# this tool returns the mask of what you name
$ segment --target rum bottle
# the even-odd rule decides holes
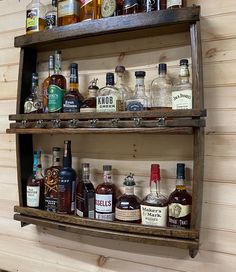
[[[88,88],[88,92],[89,92],[88,96],[84,101],[80,109],[80,112],[96,112],[96,100],[97,94],[99,89],[97,85],[97,79],[93,79],[90,83],[89,87]]]
[[[33,0],[27,5],[26,10],[26,33],[29,34],[35,32],[44,30],[45,26],[44,15],[45,17],[45,6],[39,1],[41,0]]]
[[[64,151],[63,162],[63,166],[59,173],[58,184],[58,213],[69,214],[74,214],[75,212],[75,201],[76,179],[76,174],[75,170],[71,168],[72,164],[71,145],[71,141],[64,141]]]
[[[167,9],[179,8],[186,7],[187,3],[186,4],[187,0],[167,0],[166,6],[167,4]]]
[[[80,2],[79,0],[59,0],[58,3],[58,26],[62,26],[72,24],[79,22],[79,18]]]

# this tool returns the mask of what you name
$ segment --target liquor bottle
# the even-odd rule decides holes
[[[177,163],[177,170],[176,187],[175,191],[170,194],[168,201],[168,209],[169,213],[168,220],[168,226],[170,227],[177,228],[186,229],[190,228],[191,218],[191,214],[192,196],[187,192],[185,184],[185,164],[181,163]]]
[[[54,73],[50,78],[48,90],[48,112],[60,112],[62,111],[63,103],[63,99],[66,88],[66,81],[65,77],[61,74],[61,51],[56,51],[54,57]]]
[[[167,74],[167,65],[164,63],[160,63],[159,66],[159,77],[153,80],[151,84],[151,108],[152,110],[159,109],[172,109],[172,83]]]
[[[160,192],[160,168],[159,164],[152,164],[151,166],[150,187],[150,194],[147,195],[144,199],[141,204],[141,212],[142,224],[147,225],[149,225],[161,227],[166,227],[167,223],[167,217],[168,205],[167,198],[163,195]]]
[[[186,7],[187,3],[186,4],[187,0],[167,0],[166,6],[167,4],[167,9],[179,8]]]
[[[43,93],[43,112],[47,113],[48,111],[48,89],[51,75],[54,73],[54,56],[52,55],[49,56],[48,65],[49,73],[47,78],[43,81],[42,87]]]
[[[80,93],[78,89],[78,64],[74,63],[73,62],[70,66],[70,83],[69,90],[65,93],[63,101],[63,112],[72,113],[81,111],[80,110],[80,108],[84,99],[82,95]]]
[[[140,223],[141,221],[140,206],[140,200],[134,193],[134,186],[136,185],[133,176],[134,176],[131,172],[125,179],[124,183],[123,183],[125,187],[125,193],[118,198],[116,203],[115,216],[116,219],[122,221],[130,222],[135,223]]]
[[[57,0],[52,0],[51,3],[52,4],[48,6],[48,10],[45,16],[46,29],[51,29],[57,26]]]
[[[35,32],[44,30],[45,26],[44,15],[45,17],[45,6],[39,1],[41,0],[33,0],[27,5],[26,10],[26,33],[29,34]]]
[[[96,107],[97,112],[112,112],[123,111],[124,109],[124,104],[123,95],[121,91],[117,89],[114,85],[114,73],[107,73],[106,76],[106,86],[100,89],[98,93],[97,99],[97,103]]]
[[[166,0],[156,0],[152,1],[148,0],[144,0],[143,5],[144,12],[148,12],[157,10],[161,10],[166,9]]]
[[[58,0],[58,26],[62,26],[72,24],[79,22],[79,18],[80,2],[79,0]]]
[[[88,88],[89,95],[88,96],[84,101],[80,109],[80,112],[96,112],[96,100],[97,94],[99,89],[97,85],[97,79],[93,79],[90,83],[90,84]]]
[[[90,180],[90,175],[89,164],[87,163],[83,163],[82,166],[82,177],[77,186],[76,203],[77,204],[76,211],[77,215],[81,217],[91,218],[94,219],[95,213],[95,190],[93,185]]]
[[[38,83],[38,75],[37,73],[33,73],[32,76],[32,80],[31,91],[30,95],[26,98],[24,105],[24,113],[42,113],[43,111],[43,105],[42,101],[43,99],[41,90],[39,90]]]
[[[105,165],[103,166],[104,176],[104,182],[98,185],[96,189],[95,200],[95,218],[101,220],[110,221],[114,221],[115,215],[116,194],[116,189],[114,185],[111,180],[111,174],[112,166],[110,165]]]
[[[116,66],[115,70],[116,76],[116,82],[115,87],[121,92],[125,103],[125,101],[131,97],[131,91],[129,87],[124,83],[124,77],[125,71],[126,71],[124,66]]]
[[[99,4],[98,0],[79,0],[81,1],[80,12],[80,21],[92,20],[93,19],[98,19],[98,6]]]
[[[45,172],[45,210],[51,212],[57,212],[58,191],[58,182],[59,172],[61,168],[61,149],[58,147],[53,147],[52,151],[53,153],[52,162],[52,166],[46,169]]]
[[[39,208],[43,209],[44,207],[44,179],[42,173],[41,156],[41,152],[39,149],[36,153],[35,151],[34,154],[33,172],[32,176],[28,178],[27,185],[27,206],[30,207],[35,208]]]
[[[192,109],[192,86],[190,82],[189,83],[189,79],[190,73],[189,75],[188,60],[186,59],[181,59],[180,61],[180,65],[179,82],[173,87],[172,98],[172,109]]]
[[[101,0],[101,16],[104,18],[115,16],[122,15],[123,13],[123,1],[125,0]]]
[[[143,11],[143,7],[141,3],[141,1],[137,0],[124,0],[123,9],[123,15],[138,13]]]
[[[144,71],[136,71],[135,74],[136,80],[135,91],[133,96],[126,100],[126,109],[129,111],[138,111],[147,110],[148,108],[148,99],[145,93],[145,89],[144,78],[146,74]]]

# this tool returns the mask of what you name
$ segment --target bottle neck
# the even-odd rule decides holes
[[[54,152],[53,154],[52,165],[54,166],[58,166],[56,167],[61,166],[61,160],[60,153],[58,152]]]
[[[142,77],[137,77],[136,80],[136,86],[144,86],[144,78]]]
[[[177,178],[176,181],[176,189],[179,190],[186,190],[186,188],[184,179],[180,178]]]
[[[151,181],[150,182],[150,193],[154,195],[160,194],[160,181],[158,180],[153,180]]]
[[[42,177],[42,167],[40,163],[37,167],[35,179],[42,179],[43,175]]]
[[[160,78],[165,78],[167,74],[165,73],[167,72],[162,71],[164,72],[160,72],[159,75]]]
[[[187,65],[182,65],[180,68],[179,79],[180,77],[180,82],[183,83],[188,83],[189,81],[190,74],[189,73],[189,69]]]
[[[123,81],[124,74],[122,73],[117,73],[117,79],[116,86],[118,87],[122,85]]]
[[[61,74],[61,54],[55,54],[55,58],[54,69],[54,73],[57,74]]]
[[[63,160],[63,167],[71,168],[72,164],[72,161],[71,148],[69,143],[65,143],[64,153]]]
[[[89,97],[91,98],[95,98],[97,95],[97,90],[95,89],[89,89]]]
[[[33,167],[33,177],[37,176],[36,175],[37,167],[37,154],[34,154]]]
[[[125,186],[125,194],[128,195],[134,195],[134,186]]]
[[[109,171],[104,171],[104,182],[107,183],[111,183],[111,172]]]

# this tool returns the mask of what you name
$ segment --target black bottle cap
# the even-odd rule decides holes
[[[107,73],[106,76],[106,85],[114,85],[114,73]]]
[[[177,179],[185,179],[185,164],[183,163],[178,163],[177,166]]]
[[[145,71],[136,71],[135,73],[135,77],[145,77],[146,73]]]
[[[103,165],[103,171],[111,171],[112,169],[112,165]]]
[[[134,177],[134,174],[130,173],[125,179],[123,184],[126,186],[132,186],[136,185],[136,184],[133,177]]]
[[[159,67],[158,71],[159,69],[159,74],[164,73],[168,72],[167,71],[167,64],[165,63],[161,63],[160,62]]]
[[[57,4],[58,0],[52,0],[52,6],[57,7],[58,3]]]
[[[180,62],[180,66],[183,65],[189,66],[188,65],[188,59],[181,59]]]
[[[115,72],[118,73],[124,73],[125,71],[125,67],[123,66],[118,65],[117,67],[116,65]]]

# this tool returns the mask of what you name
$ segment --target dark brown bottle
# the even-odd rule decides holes
[[[123,15],[132,14],[136,13],[143,12],[143,5],[142,5],[140,0],[124,0],[123,9]]]
[[[148,12],[157,10],[161,10],[166,9],[166,0],[144,0],[143,5],[144,12]]]
[[[167,10],[168,9],[179,8],[186,7],[187,5],[187,1],[185,0],[167,0],[166,3]]]
[[[80,112],[96,112],[96,99],[99,88],[98,87],[96,84],[97,84],[97,79],[93,79],[95,80],[92,80],[88,88],[89,95],[88,96],[84,101],[80,109]]]

